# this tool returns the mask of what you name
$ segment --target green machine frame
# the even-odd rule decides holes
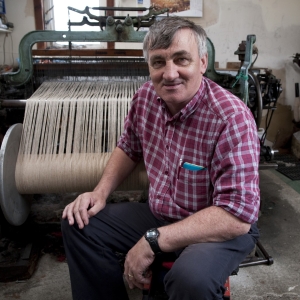
[[[115,20],[112,16],[106,17],[106,25],[104,30],[96,32],[86,31],[34,31],[30,32],[23,37],[19,46],[19,68],[17,72],[3,74],[2,79],[8,84],[16,86],[22,85],[28,82],[32,76],[33,72],[33,61],[31,51],[34,44],[40,42],[91,42],[95,41],[110,42],[138,42],[142,43],[147,31],[139,31],[134,28],[135,20],[128,15],[123,22],[119,20]],[[208,61],[208,67],[205,75],[212,80],[229,90],[240,98],[246,105],[248,101],[248,70],[251,65],[252,57],[253,45],[256,39],[255,35],[247,35],[246,48],[243,61],[236,77],[229,73],[217,72],[215,68],[215,49],[211,40],[207,37]]]

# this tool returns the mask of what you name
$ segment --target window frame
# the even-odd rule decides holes
[[[143,56],[142,50],[120,49],[115,49],[115,42],[107,42],[107,49],[71,49],[72,53],[72,56]],[[41,56],[70,56],[70,49],[47,49],[47,42],[38,42],[36,48],[37,49],[32,49],[32,55]],[[43,0],[34,0],[34,8],[35,26],[36,30],[45,30]],[[113,0],[106,0],[107,7],[114,7],[115,1]],[[107,11],[107,14],[113,16],[113,11]]]

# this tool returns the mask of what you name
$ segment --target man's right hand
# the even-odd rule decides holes
[[[81,229],[89,223],[89,218],[96,214],[105,207],[106,201],[102,199],[101,195],[95,191],[91,192],[84,193],[80,195],[72,202],[66,206],[63,212],[62,217],[64,219],[68,218],[69,225],[73,225],[76,219],[79,228]]]
[[[100,180],[94,191],[81,194],[71,203],[65,207],[62,216],[63,220],[67,218],[70,225],[74,225],[75,219],[80,229],[89,224],[89,219],[105,207],[107,198],[124,180],[134,169],[137,163],[132,160],[124,151],[117,147],[116,148],[111,155]]]

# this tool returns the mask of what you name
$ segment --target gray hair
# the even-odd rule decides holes
[[[165,17],[160,20],[155,22],[149,29],[144,39],[143,44],[143,52],[145,60],[148,61],[148,54],[149,50],[161,49],[165,49],[169,48],[173,41],[174,37],[176,33],[179,29],[189,28],[192,32],[198,45],[198,49],[199,57],[201,57],[207,53],[206,39],[207,37],[205,30],[201,26],[197,25],[193,22],[188,20],[181,17],[173,16]]]

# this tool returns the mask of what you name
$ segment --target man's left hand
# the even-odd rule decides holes
[[[124,276],[127,281],[130,289],[137,287],[143,289],[144,284],[149,284],[151,279],[151,272],[150,267],[153,262],[155,257],[153,252],[148,243],[143,236],[132,249],[127,253],[124,265]]]

